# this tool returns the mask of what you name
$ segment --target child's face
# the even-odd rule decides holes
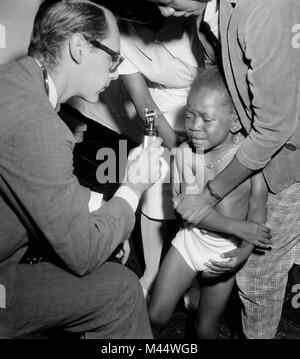
[[[232,140],[231,127],[233,123],[234,115],[228,106],[224,105],[223,94],[216,90],[212,90],[204,88],[198,92],[193,90],[188,99],[186,111],[185,125],[187,133],[195,148],[200,148],[206,151],[216,148],[220,145],[224,144],[224,142],[231,142]]]

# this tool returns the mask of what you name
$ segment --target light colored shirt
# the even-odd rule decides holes
[[[54,109],[56,109],[58,104],[58,97],[56,88],[54,83],[50,75],[48,75],[49,87],[49,100],[52,105]]]
[[[153,99],[164,115],[172,128],[178,131],[185,131],[182,111],[186,103],[191,84],[197,73],[198,69],[205,66],[203,49],[197,38],[197,30],[195,18],[174,18],[170,17],[165,20],[164,26],[157,32],[151,31],[148,27],[137,24],[123,22],[120,27],[121,29],[121,52],[125,57],[125,61],[120,65],[119,74],[124,75],[139,72],[144,76]]]
[[[48,73],[46,73],[47,77],[49,89],[49,93],[48,94],[49,100],[54,109],[56,109],[58,104],[58,97],[56,88],[54,83],[51,77]],[[42,69],[42,65],[35,57],[34,59],[41,69]]]
[[[203,21],[204,21],[209,25],[212,32],[215,36],[217,38],[219,38],[219,12],[217,0],[213,0],[209,2],[208,2],[206,7]]]

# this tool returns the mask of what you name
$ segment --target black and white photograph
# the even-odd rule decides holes
[[[8,339],[36,339],[20,342],[33,348],[38,340],[58,340],[63,343],[90,343],[98,357],[144,357],[156,355],[186,355],[199,358],[204,344],[209,351],[211,339],[235,345],[300,339],[300,0],[0,0],[0,340],[0,349]]]

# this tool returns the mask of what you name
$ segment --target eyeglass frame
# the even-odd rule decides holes
[[[105,52],[111,56],[113,62],[111,67],[110,70],[111,73],[114,73],[122,62],[123,62],[125,58],[119,53],[111,49],[100,42],[101,41],[95,40],[89,40],[89,43],[96,48],[103,50]]]

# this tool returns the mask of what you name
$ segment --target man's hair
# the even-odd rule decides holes
[[[196,93],[202,90],[212,91],[216,91],[223,95],[223,104],[229,108],[230,110],[235,111],[234,105],[226,84],[226,81],[224,80],[224,76],[218,67],[216,66],[204,70],[203,71],[199,71],[197,76],[193,82],[190,93]]]
[[[55,1],[46,1],[40,7],[35,18],[29,47],[28,54],[36,58],[45,65],[53,69],[57,64],[61,58],[62,50],[67,39],[74,33],[80,33],[88,41],[97,39],[101,40],[107,37],[108,27],[104,11],[100,6],[87,0],[57,0]]]

